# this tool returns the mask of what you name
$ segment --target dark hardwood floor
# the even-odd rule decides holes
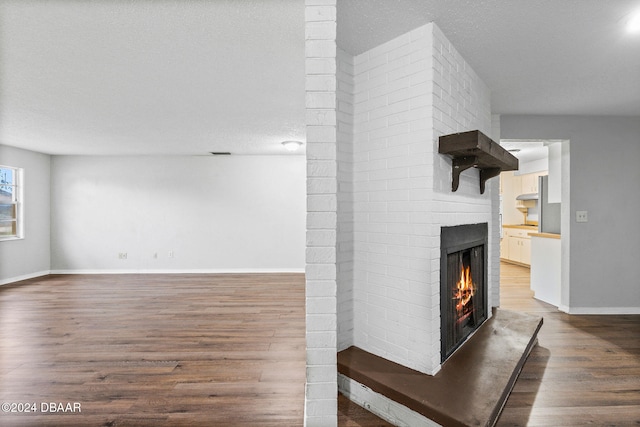
[[[640,315],[570,315],[560,312],[554,307],[534,299],[529,288],[529,269],[504,263],[501,266],[501,304],[503,308],[541,314],[544,318],[544,324],[538,335],[539,342],[530,355],[512,392],[497,425],[505,426],[640,426]]]
[[[298,426],[303,422],[305,362],[304,279],[302,274],[272,274],[262,275],[68,275],[48,276],[0,287],[0,402],[15,403],[17,410],[35,402],[36,413],[0,412],[0,426]],[[498,426],[640,426],[640,316],[569,316],[531,297],[528,269],[502,264],[502,308],[543,314],[545,321],[539,335],[539,344],[532,352],[498,422]],[[389,426],[383,421],[339,395],[338,422],[340,426]],[[72,409],[78,402],[82,412],[62,412],[58,409]],[[52,414],[51,402],[58,411]]]
[[[497,423],[497,427],[516,426],[582,426],[640,426],[640,316],[570,316],[560,312],[554,307],[534,299],[530,287],[530,270],[524,267],[501,263],[501,308],[538,314],[544,316],[544,324],[538,335],[539,343],[532,351]],[[339,426],[391,426],[364,410],[354,408],[354,404],[343,398],[339,402]]]
[[[303,422],[305,366],[304,276],[300,274],[264,275],[81,275],[51,276],[0,287],[0,402],[16,403],[16,410],[35,409],[35,413],[0,413],[0,426],[300,426]],[[63,403],[63,409],[73,409],[77,401],[82,412],[51,412],[51,403]],[[49,413],[42,413],[42,404]]]

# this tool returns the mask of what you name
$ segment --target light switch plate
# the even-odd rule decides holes
[[[588,212],[586,211],[576,211],[576,222],[588,222]]]

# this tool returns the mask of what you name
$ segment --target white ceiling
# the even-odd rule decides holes
[[[304,0],[0,0],[0,143],[53,154],[205,154],[211,151],[229,151],[235,154],[284,154],[279,142],[290,139],[304,140]],[[492,90],[493,113],[510,114],[640,115],[640,34],[626,34],[624,25],[633,9],[640,9],[640,0],[338,0],[338,42],[343,49],[356,54],[433,20]]]
[[[360,53],[428,22],[434,21],[492,91],[492,111],[497,114],[626,115],[640,116],[640,33],[628,34],[625,25],[633,11],[640,11],[640,0],[353,0],[338,1],[338,39],[341,46],[352,53]]]
[[[123,0],[73,1],[65,0],[0,0],[0,143],[56,154],[205,154],[211,151],[230,151],[243,154],[284,154],[280,141],[293,139],[304,140],[304,5],[302,1],[280,0],[217,0],[213,1]]]

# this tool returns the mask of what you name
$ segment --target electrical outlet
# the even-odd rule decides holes
[[[118,258],[121,259],[127,259],[127,254],[126,252],[122,252],[118,254]]]
[[[588,222],[588,212],[586,211],[576,211],[576,222]]]
[[[153,255],[153,258],[156,259],[158,258],[158,254],[156,251]]]
[[[174,257],[174,253],[172,250],[168,252],[168,256],[169,258],[173,258]]]

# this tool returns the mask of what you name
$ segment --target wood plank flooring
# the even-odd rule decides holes
[[[530,287],[530,270],[524,267],[501,263],[501,308],[538,314],[544,316],[544,323],[538,335],[539,343],[532,351],[497,423],[497,427],[518,426],[556,427],[563,426],[640,426],[640,316],[570,316],[560,312],[554,307],[534,299]],[[361,409],[341,396],[339,403],[339,426],[388,426],[392,425]]]
[[[0,413],[0,426],[301,426],[303,421],[305,366],[304,278],[302,274],[262,275],[68,275],[48,276],[0,287],[0,402],[36,403],[38,413]],[[531,297],[528,268],[502,264],[502,308],[542,314],[546,320],[539,334],[539,344],[532,352],[498,422],[498,426],[640,426],[640,316],[569,316]],[[390,426],[383,421],[339,395],[338,420],[339,426]],[[40,413],[41,404],[80,402],[82,413]]]
[[[558,311],[552,306],[534,299],[529,288],[529,269],[504,263],[501,266],[501,308],[543,314],[544,324],[538,335],[539,345],[533,349],[514,388],[497,425],[504,426],[640,426],[640,315],[625,315],[605,316],[569,315]]]
[[[49,276],[0,287],[0,402],[35,403],[36,413],[0,413],[0,426],[300,426],[303,422],[305,360],[304,276],[300,274],[263,275],[157,275]],[[66,408],[66,402],[81,404],[81,413],[41,413],[42,404],[63,403]]]

